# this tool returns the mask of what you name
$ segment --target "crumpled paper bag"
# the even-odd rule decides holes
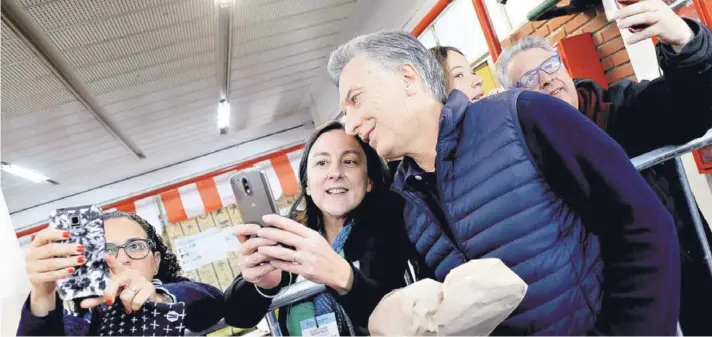
[[[392,292],[385,296],[375,309],[369,319],[369,330],[372,336],[399,335],[433,336],[431,335],[488,336],[517,307],[524,297],[527,289],[526,283],[498,259],[487,259],[473,260],[454,269],[450,272],[443,283],[428,279],[422,280],[406,287]]]

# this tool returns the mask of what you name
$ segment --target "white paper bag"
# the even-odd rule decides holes
[[[369,330],[372,335],[414,335],[418,336],[445,335],[487,336],[516,308],[524,297],[527,289],[527,284],[498,259],[483,259],[471,261],[452,270],[443,283],[429,279],[423,280],[388,294],[376,307],[369,320]]]

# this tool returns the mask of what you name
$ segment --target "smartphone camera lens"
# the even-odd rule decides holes
[[[243,188],[246,194],[247,195],[251,195],[252,193],[248,182],[246,178],[242,178],[242,182]]]
[[[75,225],[79,224],[79,218],[75,216],[71,218],[71,222],[74,226]]]

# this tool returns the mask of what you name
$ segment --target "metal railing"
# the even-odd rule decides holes
[[[285,288],[273,299],[269,307],[268,312],[265,318],[271,332],[272,332],[272,336],[284,336],[279,325],[276,309],[282,308],[305,299],[316,295],[326,290],[326,286],[322,284],[318,284],[307,280],[301,280]]]
[[[269,307],[266,319],[268,325],[273,336],[281,336],[281,332],[279,326],[275,310],[288,305],[316,295],[326,290],[326,287],[322,284],[318,284],[307,280],[303,280],[284,288],[272,301]],[[186,336],[203,336],[208,333],[222,329],[228,326],[223,318],[222,320],[209,328],[198,332],[186,331]]]
[[[665,162],[671,160],[675,160],[675,165],[679,180],[682,186],[688,207],[698,239],[702,247],[704,255],[704,260],[708,271],[712,276],[712,254],[701,217],[691,188],[685,172],[681,157],[683,155],[706,146],[712,144],[712,133],[709,133],[702,137],[680,146],[667,146],[636,157],[632,159],[633,165],[640,171]]]
[[[307,280],[303,280],[293,284],[290,286],[285,288],[274,298],[273,298],[268,310],[273,310],[297,302],[315,295],[326,290],[326,286],[322,284],[318,284]]]
[[[709,133],[702,137],[680,146],[667,146],[636,157],[631,160],[638,172],[670,160],[675,160],[675,166],[678,178],[682,186],[688,207],[698,239],[702,247],[704,255],[704,259],[708,272],[712,276],[712,254],[701,217],[691,188],[685,172],[681,156],[706,146],[712,144],[712,134]],[[676,333],[679,337],[684,335],[678,320]]]
[[[681,158],[682,155],[712,144],[712,133],[680,146],[667,146],[636,157],[631,160],[635,168],[640,171],[670,160],[676,160],[676,170],[686,198],[698,238],[703,248],[704,257],[708,270],[712,276],[712,253],[705,234],[704,225],[699,214],[695,199],[686,176]],[[282,336],[276,313],[276,309],[284,307],[323,292],[327,287],[307,280],[303,280],[283,289],[272,301],[266,319],[273,336]],[[415,276],[411,265],[404,276],[407,284],[415,281]],[[216,330],[225,326],[224,320],[217,324],[217,329],[210,329],[190,335],[197,335]],[[683,335],[678,323],[678,336]]]
[[[278,323],[278,319],[276,313],[276,309],[287,306],[318,294],[326,290],[326,286],[306,280],[302,280],[284,289],[273,299],[266,316],[266,320],[273,336],[282,336],[281,330]],[[404,275],[404,280],[406,284],[414,283],[416,278],[413,266],[408,261],[408,268]]]

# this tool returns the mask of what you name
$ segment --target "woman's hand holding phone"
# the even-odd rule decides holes
[[[56,281],[72,275],[76,268],[85,263],[84,252],[84,247],[78,244],[58,243],[69,238],[69,232],[62,231],[46,228],[36,234],[26,255],[26,268],[28,277],[31,283],[30,308],[34,316],[43,317],[55,309]]]
[[[631,0],[616,0],[621,6],[616,19],[619,29],[630,29],[634,33],[625,41],[629,44],[633,44],[652,37],[656,36],[663,44],[670,45],[678,54],[682,49],[695,35],[685,21],[680,17],[662,0],[649,0],[645,1]]]
[[[236,227],[235,235],[241,243],[241,245],[237,252],[237,264],[244,279],[262,289],[272,289],[276,287],[280,284],[281,280],[282,271],[276,268],[270,264],[270,258],[258,251],[260,247],[276,245],[276,242],[263,238],[257,236],[257,232],[262,228],[258,225],[254,224],[246,224]]]
[[[263,222],[268,225],[258,230],[257,234],[260,238],[267,239],[281,245],[262,245],[258,248],[258,252],[263,254],[269,259],[272,266],[284,271],[299,275],[313,282],[323,284],[335,290],[342,295],[349,292],[353,283],[353,270],[350,263],[333,250],[331,244],[319,233],[293,220],[277,215],[267,215],[263,217]],[[291,249],[284,246],[295,247]]]

